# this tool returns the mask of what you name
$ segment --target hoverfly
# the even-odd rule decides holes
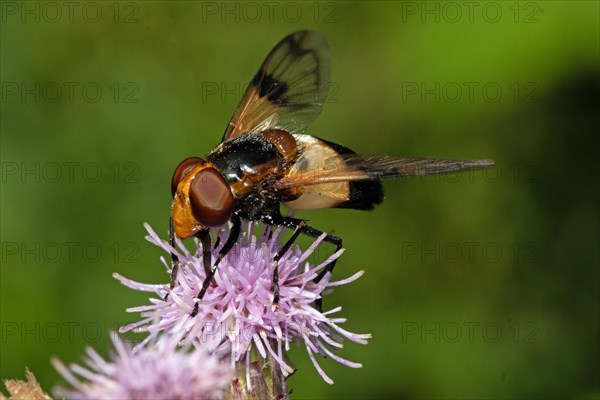
[[[492,166],[494,162],[487,160],[466,161],[425,158],[398,158],[386,156],[362,156],[343,146],[303,133],[306,128],[320,114],[329,86],[330,64],[330,47],[324,35],[318,32],[302,30],[286,36],[270,52],[249,85],[224,133],[220,144],[204,158],[188,157],[175,170],[171,185],[173,198],[169,234],[171,246],[175,246],[175,236],[184,239],[195,236],[202,242],[205,277],[191,316],[197,315],[199,304],[206,292],[221,260],[232,248],[239,236],[241,220],[259,221],[269,225],[289,227],[296,230],[274,258],[275,265],[301,233],[316,238],[325,233],[307,225],[304,220],[281,215],[280,208],[282,204],[293,210],[329,208],[372,209],[383,200],[382,178],[425,175]],[[229,236],[219,252],[214,264],[210,266],[211,246],[210,228],[222,226],[229,222],[233,223]],[[273,279],[274,305],[279,302],[278,270],[275,266]],[[336,251],[343,247],[341,238],[328,233],[324,240],[336,246]],[[177,257],[173,255],[171,290],[174,286],[179,264]],[[334,260],[314,280],[319,281],[334,268]]]

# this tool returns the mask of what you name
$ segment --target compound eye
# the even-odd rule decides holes
[[[174,196],[177,190],[178,185],[181,180],[195,167],[206,163],[203,159],[196,157],[189,157],[180,163],[176,169],[173,175],[171,185],[172,196]]]
[[[191,208],[194,216],[198,222],[207,227],[218,227],[223,225],[230,219],[233,209],[234,199],[229,185],[218,171],[213,168],[206,168],[198,173],[191,182],[189,193]]]

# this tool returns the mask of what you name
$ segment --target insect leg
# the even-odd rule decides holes
[[[211,252],[211,242],[210,231],[207,229],[198,232],[195,236],[201,241],[202,245],[202,252],[203,266],[207,277],[210,272]]]
[[[172,251],[171,255],[172,263],[173,264],[171,276],[170,291],[174,288],[179,267],[179,258]],[[176,244],[175,239],[174,226],[172,216],[169,222],[169,243],[174,249]],[[164,298],[164,300],[167,300],[169,293],[167,293]]]
[[[301,232],[301,227],[306,225],[304,220],[300,220],[300,221],[293,234],[279,251],[278,251],[273,260],[274,265],[273,278],[273,286],[274,296],[273,303],[278,305],[280,296],[279,291],[279,279],[278,262],[282,256],[286,253],[297,238]]]
[[[332,273],[336,263],[338,259],[336,259],[327,264],[324,268],[313,281],[318,284],[324,276],[328,273]],[[334,244],[336,247],[334,253],[338,251],[342,248],[342,240],[340,237],[327,233],[324,239],[324,241]],[[303,233],[314,238],[320,237],[323,233],[323,232],[314,228],[305,225],[302,229]],[[322,298],[320,296],[315,302],[315,306],[320,313],[322,310]]]
[[[297,233],[301,233],[314,238],[319,238],[324,232],[307,225],[305,221],[297,218],[278,216],[271,216],[271,219],[266,219],[262,222],[272,225],[286,226],[292,228],[297,228],[297,230],[284,246],[290,247],[293,242],[297,237]],[[342,247],[342,239],[334,235],[327,233],[323,240],[330,243],[334,244],[336,248],[335,252],[339,251]],[[337,259],[329,263],[318,275],[312,282],[318,283],[324,277],[327,272],[331,273],[335,266]],[[315,302],[316,307],[318,311],[322,311],[322,298],[318,298]],[[279,251],[278,255],[282,256],[287,249],[282,248],[283,252]]]
[[[212,267],[208,270],[207,275],[197,296],[197,301],[194,306],[191,316],[193,317],[198,314],[199,307],[199,303],[204,296],[213,278],[219,264],[222,259],[232,248],[237,241],[240,233],[241,222],[240,218],[237,214],[233,214],[231,220],[232,224],[233,224],[226,242],[219,252],[216,260]],[[207,258],[203,253],[203,258],[210,260],[210,254]]]

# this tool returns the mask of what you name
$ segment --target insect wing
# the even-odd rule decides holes
[[[367,156],[356,154],[341,155],[343,162],[331,169],[328,174],[324,174],[323,179],[335,181],[341,179],[362,180],[430,175],[490,167],[494,165],[493,161],[489,160],[455,160],[417,157],[394,157],[377,155],[375,156]]]
[[[326,152],[313,150],[323,146],[322,141],[318,141],[304,148],[304,153],[299,158],[297,163],[290,169],[290,173],[281,179],[277,184],[281,188],[326,184],[347,181],[375,180],[389,178],[427,175],[473,169],[485,168],[495,165],[491,160],[475,160],[471,161],[413,157],[401,158],[386,156],[367,156],[356,154],[336,154],[329,157],[314,157],[312,153],[326,154]]]
[[[318,184],[318,175],[344,161],[340,153],[326,142],[320,139],[305,134],[294,134],[299,154],[294,164],[282,179],[274,184],[282,188],[297,187],[300,197],[284,204],[288,207],[294,209],[314,209],[334,207],[348,200],[350,192],[349,182],[345,181],[339,181]]]
[[[314,31],[299,31],[285,37],[273,48],[250,83],[222,138],[222,142],[246,132],[256,133],[273,128],[280,128],[292,133],[303,131],[320,113],[329,87],[330,65],[330,46],[324,35]]]

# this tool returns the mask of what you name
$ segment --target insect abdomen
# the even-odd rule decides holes
[[[380,180],[370,180],[366,181],[352,181],[348,182],[349,186],[348,200],[336,205],[335,208],[345,208],[361,210],[370,210],[374,208],[383,201],[383,188]],[[323,142],[331,147],[340,154],[356,154],[354,151],[342,145],[319,138]]]

